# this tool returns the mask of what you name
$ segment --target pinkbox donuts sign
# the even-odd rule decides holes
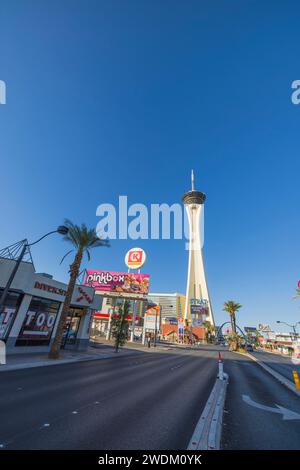
[[[149,288],[149,274],[135,274],[131,273],[117,272],[97,270],[88,270],[85,281],[85,285],[89,286],[93,286],[97,290],[104,291],[125,293],[140,294],[148,294]]]

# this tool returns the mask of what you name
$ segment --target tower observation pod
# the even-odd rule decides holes
[[[199,312],[200,316],[214,325],[213,313],[206,280],[203,257],[202,250],[203,241],[200,229],[200,225],[204,216],[204,203],[206,199],[206,195],[202,192],[194,190],[194,173],[192,169],[191,178],[191,190],[184,194],[182,200],[185,206],[187,213],[189,228],[189,253],[187,278],[186,299],[184,318],[186,320],[192,320],[191,315],[191,308],[195,312]]]

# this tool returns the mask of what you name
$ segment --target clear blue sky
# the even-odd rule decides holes
[[[291,104],[291,81],[300,78],[299,46],[300,42],[299,14],[300,8],[298,1],[130,0],[2,0],[0,8],[0,79],[7,83],[7,105],[0,105],[1,213],[0,247],[27,237],[32,240],[61,223],[65,217],[96,227],[96,207],[103,202],[116,203],[119,194],[128,195],[129,203],[178,202],[189,187],[190,168],[196,171],[196,185],[207,194],[204,250],[209,284],[217,324],[227,317],[221,308],[224,300],[233,298],[244,306],[239,315],[241,325],[256,325],[259,321],[274,324],[277,318],[292,322],[300,319],[300,302],[292,299],[300,275],[299,240],[300,106]],[[96,250],[90,268],[124,270],[123,256],[128,248],[138,244],[147,250],[148,262],[144,270],[151,275],[151,291],[185,291],[187,256],[183,241],[113,241],[111,248]],[[33,253],[37,270],[51,273],[60,280],[67,280],[68,263],[59,267],[59,260],[68,248],[57,235],[34,248]]]

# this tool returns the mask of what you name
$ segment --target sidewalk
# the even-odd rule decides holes
[[[255,350],[256,351],[273,355],[275,355],[289,358],[290,356],[287,354],[285,354],[277,350],[271,350],[257,347]]]
[[[106,341],[101,344],[91,343],[86,351],[61,350],[60,354],[60,358],[56,360],[48,359],[48,353],[28,353],[8,354],[6,360],[6,365],[0,364],[0,372],[31,368],[44,366],[48,366],[87,361],[115,358],[138,354],[139,354],[148,350],[142,345],[130,344],[126,344],[126,347],[120,348],[118,353],[115,353],[112,342],[106,342]],[[153,352],[153,347],[149,351]]]

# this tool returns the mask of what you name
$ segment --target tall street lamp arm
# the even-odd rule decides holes
[[[26,243],[26,247],[30,247],[38,243],[45,238],[50,235],[58,232],[58,230],[53,230],[55,231],[52,231],[44,235],[34,242],[27,244]]]
[[[282,321],[277,321],[277,323],[285,324],[286,325],[290,327],[293,327],[293,325],[287,323]]]
[[[297,322],[293,325],[287,323],[282,321],[277,321],[277,323],[285,324],[285,325],[290,327],[293,328],[294,334],[296,334],[296,327],[299,323],[300,325],[300,322]]]

